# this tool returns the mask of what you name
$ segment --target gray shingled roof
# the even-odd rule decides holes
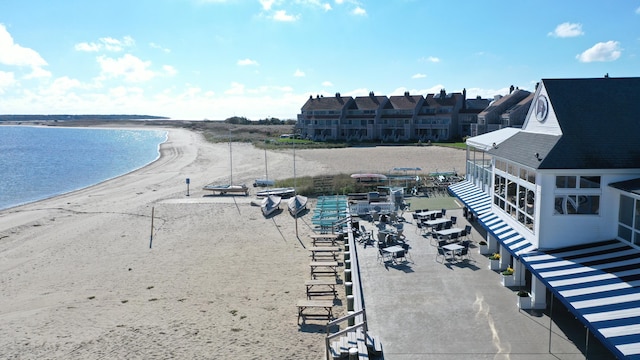
[[[392,105],[394,109],[415,109],[418,104],[420,104],[421,100],[423,99],[422,95],[418,95],[410,96],[405,95],[401,96],[390,96],[389,99],[390,104]]]
[[[362,110],[375,110],[379,108],[381,104],[386,103],[388,97],[384,96],[364,96],[360,97],[356,97],[354,106],[351,108],[356,108]]]
[[[348,104],[354,98],[341,96],[342,97],[332,96],[324,97],[309,98],[302,108],[302,111],[319,110],[342,110],[344,106]]]
[[[521,131],[500,143],[497,147],[488,151],[489,154],[516,162],[535,169],[541,169],[545,168],[545,163],[551,150],[554,148],[561,136]]]
[[[610,186],[620,190],[638,195],[640,195],[640,178],[637,178],[633,179],[619,182],[611,183],[608,185]]]
[[[607,169],[640,168],[640,149],[637,144],[640,134],[640,118],[637,111],[640,92],[640,78],[592,78],[588,79],[542,79],[552,107],[557,117],[562,133],[560,137],[522,132],[504,141],[499,148],[488,152],[494,155],[540,169]],[[535,167],[534,155],[537,151],[542,159]]]
[[[640,137],[640,118],[638,114],[638,101],[640,97],[640,78],[594,78],[590,79],[542,79],[550,102],[558,119],[563,135],[549,155],[549,162],[545,161],[545,168],[595,169],[640,168],[640,149],[637,144]]]

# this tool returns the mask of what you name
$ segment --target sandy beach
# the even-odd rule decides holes
[[[249,196],[212,196],[201,187],[213,181],[229,181],[229,145],[208,143],[196,132],[171,128],[159,160],[134,172],[83,190],[0,212],[0,359],[147,359],[151,358],[214,359],[321,359],[324,355],[324,328],[320,326],[298,327],[295,302],[305,297],[304,281],[309,278],[308,268],[311,227],[310,212],[298,221],[299,240],[296,236],[296,222],[286,211],[269,218],[263,217],[259,208],[250,203],[256,199],[253,187]],[[387,172],[394,167],[421,167],[423,172],[464,170],[465,151],[432,146],[418,147],[397,147],[386,146],[340,149],[296,150],[296,174],[301,175],[362,172]],[[233,143],[233,182],[250,184],[265,173],[264,151],[248,144]],[[268,151],[269,178],[293,178],[292,150]],[[186,196],[186,178],[190,179],[190,196]]]

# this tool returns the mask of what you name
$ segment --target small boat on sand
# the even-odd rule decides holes
[[[271,195],[280,196],[278,197],[284,198],[288,198],[294,196],[295,192],[295,189],[291,187],[286,187],[288,188],[271,188],[256,192],[256,196],[261,197],[267,197]]]
[[[248,187],[244,184],[237,185],[221,184],[217,184],[211,183],[203,187],[203,190],[207,190],[211,191],[214,195],[217,191],[220,195],[224,195],[228,193],[244,193],[244,195],[248,195]]]
[[[296,216],[305,209],[306,209],[306,206],[308,199],[307,197],[301,195],[297,195],[292,197],[288,200],[288,208],[291,215],[295,217]]]
[[[261,205],[261,209],[264,216],[268,216],[278,209],[281,202],[281,197],[275,195],[272,195],[265,197],[262,201]]]

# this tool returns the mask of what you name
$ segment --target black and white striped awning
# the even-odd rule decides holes
[[[491,211],[491,199],[489,195],[477,187],[470,181],[462,181],[457,183],[456,183],[449,186],[449,190],[464,203],[470,211],[478,215]]]
[[[536,250],[536,247],[523,237],[519,232],[515,230],[508,224],[494,213],[484,213],[478,217],[478,220],[489,233],[495,238],[516,258],[520,258],[520,256],[529,252]]]
[[[631,359],[640,359],[640,250],[626,243],[616,240],[607,241],[552,250],[523,255],[521,259],[525,266],[551,290],[567,307],[579,319],[599,338],[604,345],[620,358]]]
[[[461,200],[469,209],[478,216],[478,220],[484,228],[506,248],[514,257],[518,258],[523,254],[537,249],[517,231],[504,221],[497,215],[491,212],[491,196],[477,187],[471,181],[463,181],[452,185],[449,188],[453,194]]]

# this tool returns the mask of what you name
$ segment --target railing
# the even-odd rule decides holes
[[[331,346],[331,340],[342,336],[347,334],[351,332],[356,332],[360,328],[364,329],[363,330],[365,345],[366,345],[367,334],[368,328],[367,329],[366,313],[364,309],[361,310],[334,320],[328,323],[326,327],[327,335],[325,340],[326,354],[326,359],[331,360],[330,348]],[[362,321],[332,334],[330,332],[331,327],[350,320],[361,316]]]
[[[360,269],[358,259],[358,253],[356,247],[356,243],[352,229],[352,221],[348,221],[347,224],[347,238],[346,242],[349,246],[350,273],[352,286],[351,287],[353,299],[353,303],[350,303],[349,293],[347,296],[347,311],[352,313],[328,323],[326,328],[327,334],[325,342],[327,359],[330,360],[330,354],[331,340],[337,337],[356,331],[360,328],[363,328],[365,346],[368,338],[367,335],[368,329],[364,304],[364,300],[360,275]],[[349,321],[348,327],[335,333],[331,334],[329,329],[333,326],[344,322]],[[347,267],[345,262],[345,275]],[[346,218],[351,220],[351,215]],[[345,276],[345,286],[347,281],[348,282]]]

